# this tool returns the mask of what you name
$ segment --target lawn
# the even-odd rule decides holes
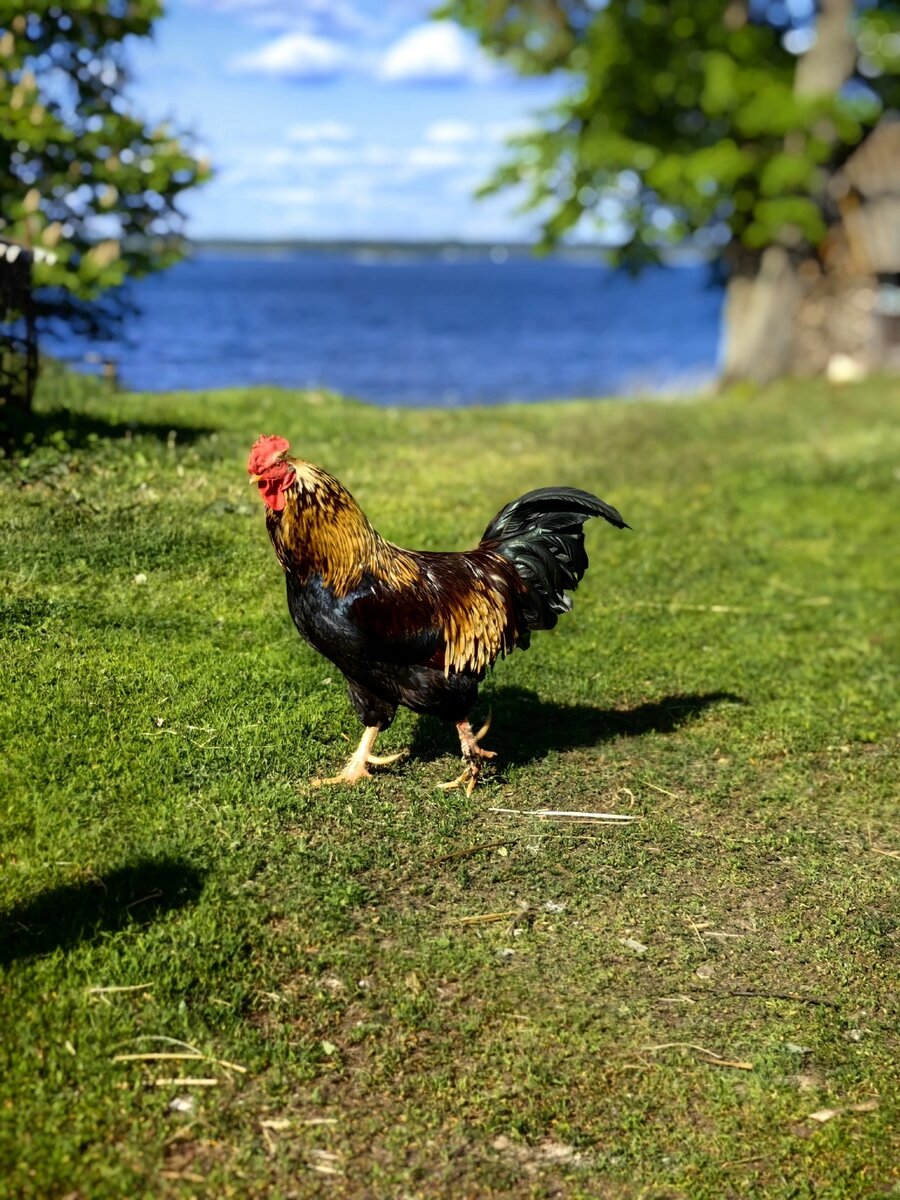
[[[45,381],[30,442],[0,463],[2,893],[0,897],[0,1193],[13,1198],[362,1197],[858,1198],[900,1194],[898,935],[897,506],[900,396],[885,379],[837,390],[805,382],[681,403],[579,402],[456,412],[381,410],[322,394],[261,389],[190,396],[117,395],[98,382],[54,374]],[[360,731],[337,672],[295,636],[257,495],[246,486],[246,451],[260,431],[290,437],[294,451],[339,475],[386,537],[419,548],[466,548],[506,500],[541,484],[568,483],[594,491],[621,509],[633,532],[591,522],[586,535],[592,564],[568,617],[498,666],[481,693],[498,759],[472,797],[435,788],[459,770],[454,730],[403,711],[378,748],[412,753],[355,790],[309,787],[341,764]],[[618,826],[539,819],[537,808],[620,812],[638,819]]]

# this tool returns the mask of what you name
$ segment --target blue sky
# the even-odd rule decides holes
[[[550,80],[519,80],[490,62],[471,38],[454,25],[430,20],[431,3],[411,0],[171,0],[152,40],[132,47],[133,101],[144,117],[190,130],[215,166],[216,178],[186,200],[190,232],[194,237],[233,236],[261,238],[366,238],[500,240],[530,237],[534,223],[515,214],[511,195],[478,202],[471,194],[501,155],[503,138],[526,123],[530,112],[552,102],[560,85]]]

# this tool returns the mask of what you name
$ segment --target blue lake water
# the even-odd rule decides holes
[[[376,404],[440,406],[667,391],[696,387],[714,375],[722,297],[703,266],[651,270],[636,278],[590,263],[514,256],[499,264],[489,258],[385,257],[301,252],[276,256],[209,252],[134,285],[133,296],[141,311],[126,323],[125,337],[110,345],[85,343],[71,337],[46,344],[49,351],[73,360],[92,350],[116,359],[123,386],[139,390],[198,390],[256,384],[330,388]]]

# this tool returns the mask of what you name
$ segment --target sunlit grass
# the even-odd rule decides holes
[[[885,380],[835,393],[811,383],[693,403],[579,403],[452,412],[378,411],[325,395],[258,390],[175,397],[113,395],[94,382],[54,376],[44,385],[43,412],[65,403],[73,413],[36,422],[33,442],[0,466],[3,880],[2,884],[3,1184],[9,1196],[307,1196],[329,1186],[335,1194],[440,1196],[872,1196],[896,1186],[897,872],[896,535],[897,392]],[[502,503],[531,487],[563,482],[594,490],[621,510],[634,532],[589,525],[590,570],[561,626],[499,665],[483,691],[498,767],[471,799],[434,788],[457,771],[453,731],[403,712],[382,745],[413,754],[356,791],[311,791],[308,779],[338,766],[359,733],[336,669],[301,644],[288,619],[281,578],[243,467],[258,433],[283,433],[298,452],[338,474],[392,541],[428,549],[471,546]],[[630,827],[559,825],[490,812],[495,807],[624,811],[642,818]],[[193,1052],[204,1059],[115,1060],[121,1054]],[[468,926],[460,916],[516,914]]]

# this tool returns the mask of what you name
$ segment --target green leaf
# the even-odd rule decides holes
[[[209,177],[209,170],[176,135],[147,126],[130,113],[122,100],[126,75],[125,44],[128,39],[148,36],[162,9],[157,0],[30,0],[27,20],[17,0],[0,0],[0,197],[0,235],[51,252],[57,261],[35,267],[37,287],[55,289],[37,294],[39,316],[55,315],[96,325],[104,320],[94,301],[120,286],[128,277],[171,264],[181,256],[183,228],[177,204],[182,193]],[[85,52],[102,67],[100,71],[85,70]],[[163,251],[150,253],[150,245],[162,241]],[[107,302],[104,313],[116,311]]]
[[[856,15],[859,58],[853,82],[866,85],[811,99],[794,95],[795,57],[786,49],[779,29],[765,22],[766,9],[731,0],[608,0],[603,5],[583,0],[446,0],[439,12],[473,30],[489,51],[519,72],[551,74],[564,81],[564,99],[536,116],[533,132],[516,141],[486,191],[517,187],[527,192],[524,208],[535,213],[547,245],[566,237],[583,214],[561,181],[577,180],[598,211],[628,183],[628,216],[635,233],[617,252],[620,259],[638,266],[653,258],[661,236],[657,221],[661,206],[670,212],[665,240],[694,238],[712,223],[727,222],[733,239],[722,255],[741,245],[755,251],[781,239],[813,246],[839,214],[827,185],[850,151],[873,128],[886,107],[900,108],[900,10],[895,0],[870,5]]]

